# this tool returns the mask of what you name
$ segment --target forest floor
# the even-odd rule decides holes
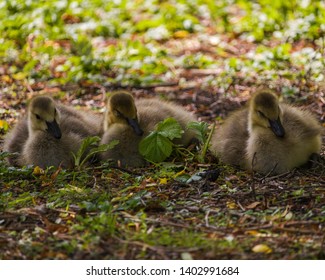
[[[272,38],[260,42],[252,41],[233,33],[218,30],[209,23],[204,25],[204,32],[175,31],[171,37],[157,40],[162,57],[156,56],[157,64],[163,70],[151,77],[153,69],[140,69],[132,65],[124,71],[122,80],[119,71],[125,61],[135,61],[130,51],[138,48],[139,60],[144,62],[148,49],[141,55],[142,46],[124,45],[127,57],[122,61],[119,39],[102,37],[100,42],[89,35],[93,49],[91,53],[112,46],[116,46],[116,60],[120,59],[120,64],[92,68],[84,65],[79,72],[70,68],[74,75],[81,73],[78,80],[69,79],[69,69],[60,67],[76,52],[73,40],[51,39],[48,43],[57,51],[47,64],[47,73],[38,54],[32,54],[38,63],[26,68],[28,54],[39,51],[37,38],[31,36],[23,37],[20,57],[12,60],[4,59],[0,69],[0,259],[325,259],[325,132],[323,136],[321,160],[311,168],[302,167],[278,176],[263,176],[225,165],[208,153],[203,164],[192,157],[179,158],[142,168],[121,169],[104,162],[88,167],[66,170],[52,167],[44,170],[31,166],[20,168],[8,166],[2,148],[4,136],[25,112],[27,99],[39,94],[51,95],[58,101],[81,110],[92,110],[103,113],[107,92],[120,89],[128,90],[137,98],[157,97],[173,101],[194,113],[198,120],[219,125],[230,112],[244,105],[257,87],[266,86],[278,92],[285,101],[313,112],[321,124],[325,127],[325,84],[315,78],[324,68],[324,61],[317,54],[324,54],[324,46],[310,39],[298,38],[289,43]],[[74,16],[68,12],[61,18],[64,25],[74,25],[85,19],[79,14]],[[132,40],[150,49],[150,40],[133,34]],[[96,70],[110,81],[106,83],[84,74]],[[304,69],[316,62],[323,63],[319,73],[312,67]],[[315,52],[304,64],[302,58],[307,53]],[[267,53],[279,56],[269,59]],[[64,49],[65,54],[60,53],[57,49]],[[275,65],[266,65],[268,60]],[[43,76],[35,75],[38,70]],[[79,47],[86,43],[81,40]],[[153,78],[147,83],[146,77]]]

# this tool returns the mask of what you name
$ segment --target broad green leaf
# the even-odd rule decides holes
[[[159,123],[158,123],[156,131],[161,135],[166,137],[172,140],[175,138],[181,138],[181,137],[184,132],[182,129],[182,128],[178,122],[173,118],[168,118],[163,121]]]
[[[149,161],[156,162],[161,162],[167,158],[172,152],[172,142],[166,137],[159,132],[155,131],[151,133],[148,136],[141,140],[140,144],[139,145],[139,150],[141,154],[146,159]]]

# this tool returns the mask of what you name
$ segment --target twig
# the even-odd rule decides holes
[[[278,164],[277,162],[272,169],[261,179],[260,180],[262,181],[268,177],[269,175],[273,173],[273,172],[276,168]]]
[[[139,173],[138,173],[122,167],[116,166],[109,166],[109,168],[116,169],[133,175],[139,176],[144,175]]]
[[[324,232],[321,243],[320,250],[319,249],[320,254],[324,254],[325,248],[325,234]]]
[[[256,196],[255,185],[254,180],[251,186],[251,193],[253,197],[254,200],[256,200]]]
[[[289,221],[285,223],[284,226],[288,226],[303,225],[309,225],[313,224],[318,225],[316,224],[321,224],[321,222],[311,221]]]
[[[242,211],[246,211],[246,210],[239,201],[237,201],[237,205],[241,208]]]
[[[258,226],[247,228],[242,228],[243,230],[248,231],[258,230],[265,229],[270,229],[274,226],[272,224],[269,224],[265,225]]]
[[[210,210],[207,210],[205,217],[205,226],[209,228],[210,227],[208,217],[209,219]]]
[[[284,228],[276,226],[273,226],[274,231],[275,230],[288,232],[293,233],[309,234],[318,235],[322,234],[322,232],[313,231],[309,230],[299,229],[288,228]]]
[[[290,171],[283,173],[270,177],[267,176],[269,175],[267,175],[261,179],[260,178],[261,183],[263,180],[267,180],[269,181],[283,177],[287,175],[292,174],[294,173],[294,169],[293,171]],[[272,170],[271,172],[273,172]]]

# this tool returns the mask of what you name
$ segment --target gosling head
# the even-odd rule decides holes
[[[271,129],[274,134],[278,137],[284,137],[285,131],[282,125],[282,111],[279,105],[279,101],[277,96],[273,93],[269,91],[264,90],[257,93],[253,96],[250,102],[250,129],[254,129],[254,127],[260,127],[264,128]]]
[[[55,103],[53,99],[47,96],[37,96],[32,99],[29,104],[28,111],[29,130],[34,131],[43,131],[48,133],[57,139],[60,139],[62,135],[59,125],[60,121],[60,116],[59,112],[56,108]]]
[[[116,123],[120,123],[130,125],[137,135],[142,136],[143,132],[139,125],[137,114],[137,110],[132,95],[126,92],[117,92],[109,96],[107,103],[104,121],[104,131],[112,124]]]

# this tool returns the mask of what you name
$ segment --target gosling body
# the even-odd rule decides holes
[[[247,109],[241,109],[231,114],[220,127],[216,128],[212,137],[211,142],[210,151],[222,162],[229,164],[238,166],[242,168],[245,168],[247,160],[246,159],[246,148],[247,142],[249,135],[247,127],[248,111]]]
[[[279,103],[278,98],[275,94],[269,91],[260,91],[253,96],[249,103],[248,107],[237,112],[227,119],[220,129],[217,129],[214,134],[212,140],[211,150],[222,162],[239,166],[245,169],[255,171],[262,174],[279,174],[287,172],[306,163],[312,155],[320,152],[321,146],[321,127],[311,113],[283,103]]]
[[[10,155],[6,158],[9,165],[14,166],[19,166],[20,164],[20,159],[23,148],[24,145],[28,138],[28,123],[26,118],[21,118],[18,122],[13,129],[11,129],[5,137],[4,142],[3,150],[10,153],[12,155]]]
[[[247,142],[246,155],[247,160],[246,164],[246,168],[262,174],[282,174],[307,163],[313,154],[319,154],[321,147],[321,127],[311,113],[291,106],[286,104],[281,104],[280,107],[282,112],[281,121],[284,132],[283,136],[277,136],[270,128],[260,127],[253,127]]]
[[[48,132],[38,131],[31,133],[25,144],[23,148],[21,157],[19,161],[20,165],[34,165],[39,167],[44,168],[51,166],[67,168],[72,168],[74,165],[74,161],[72,153],[76,154],[82,142],[82,138],[78,135],[70,131],[62,130],[62,137],[59,139],[57,139],[47,133]]]
[[[102,128],[101,124],[102,120],[100,116],[93,114],[86,115],[86,112],[79,112],[66,106],[58,104],[51,98],[47,96],[36,96],[29,103],[27,116],[20,120],[12,130],[5,138],[4,151],[16,154],[7,158],[10,165],[19,166],[32,164],[37,165],[43,168],[53,165],[54,166],[71,167],[73,164],[72,152],[76,153],[80,146],[82,139],[88,136],[100,135]],[[49,129],[48,125],[53,126],[54,120],[56,122],[55,131]]]
[[[111,99],[107,102],[107,112],[105,116],[104,127],[105,132],[101,142],[103,144],[109,143],[113,140],[118,140],[119,144],[112,149],[102,154],[102,160],[112,160],[115,162],[119,162],[122,166],[137,167],[145,166],[147,162],[139,153],[138,148],[140,141],[152,131],[155,129],[156,124],[169,117],[175,118],[180,124],[185,132],[181,138],[173,142],[185,146],[189,145],[195,136],[194,133],[186,129],[186,125],[191,121],[195,121],[194,115],[186,111],[181,107],[173,103],[161,101],[157,99],[146,99],[134,101],[133,97],[127,93],[123,92],[114,94],[115,98],[120,101],[112,105]],[[115,120],[111,117],[116,109],[119,113],[115,115]],[[125,104],[122,106],[118,104],[123,103]],[[116,118],[116,115],[121,117]]]

